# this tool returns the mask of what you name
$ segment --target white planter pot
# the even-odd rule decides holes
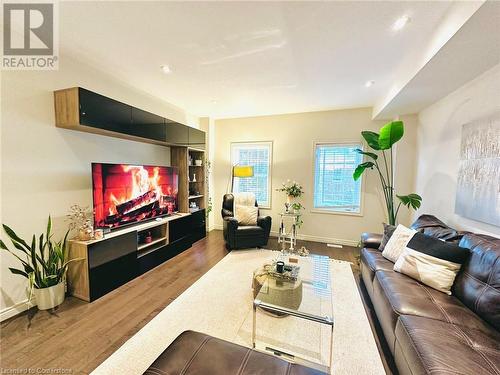
[[[37,304],[39,310],[46,310],[51,309],[59,305],[64,301],[65,297],[65,282],[60,283],[51,287],[39,289],[34,288],[34,293]]]

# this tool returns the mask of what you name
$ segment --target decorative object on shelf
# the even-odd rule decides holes
[[[147,244],[152,242],[152,236],[151,232],[147,232],[145,237],[144,238],[144,243],[146,243]]]
[[[191,166],[193,165],[193,159],[191,155],[188,155],[188,165]]]
[[[231,178],[231,188],[230,192],[233,192],[234,186],[234,179],[235,177],[240,178],[250,178],[254,176],[254,168],[253,166],[243,165],[239,165],[237,164],[232,167]]]
[[[285,192],[287,196],[287,200],[289,199],[291,202],[291,199],[301,197],[303,193],[303,189],[301,185],[300,185],[295,181],[291,181],[289,178],[286,183],[283,183],[281,188],[275,190],[282,192]]]
[[[196,159],[195,162],[195,166],[202,166],[203,162],[201,159]]]
[[[296,224],[299,229],[303,223],[301,210],[305,208],[302,204],[298,202],[294,202],[291,206],[292,209],[294,214],[297,215]]]
[[[310,252],[309,251],[305,246],[302,246],[297,252],[298,255],[301,256],[308,256]]]
[[[92,215],[88,207],[82,207],[76,204],[71,206],[69,212],[66,216],[70,222],[69,227],[70,230],[77,230],[77,236],[76,238],[83,241],[87,241],[93,239],[94,235],[93,230],[93,222]]]
[[[304,208],[301,203],[297,202],[296,202],[292,204],[293,213],[295,214],[299,214],[301,209],[303,209]]]
[[[189,191],[189,195],[190,197],[199,196],[201,195],[199,191],[194,188],[190,188]]]
[[[96,229],[94,232],[94,239],[96,240],[100,240],[104,239],[104,231],[101,229]]]
[[[193,180],[192,178],[191,182],[197,182],[196,177],[196,173],[193,173]]]
[[[64,301],[66,273],[69,263],[80,260],[79,258],[68,260],[67,238],[69,233],[69,229],[62,240],[55,242],[52,238],[52,221],[49,215],[47,226],[46,233],[39,236],[33,235],[30,245],[24,240],[19,237],[11,228],[4,224],[3,228],[15,248],[23,254],[18,255],[13,251],[9,250],[3,241],[0,240],[0,249],[8,251],[20,261],[23,269],[8,268],[14,274],[26,277],[28,279],[29,291],[28,303],[30,303],[34,294],[39,310],[45,310],[50,309],[59,305]]]
[[[389,224],[395,225],[397,221],[397,216],[401,205],[411,208],[416,209],[420,207],[422,199],[418,194],[414,193],[406,195],[399,195],[395,194],[394,181],[394,163],[392,146],[404,136],[404,125],[402,121],[394,121],[386,124],[380,130],[380,134],[370,131],[362,131],[361,133],[368,145],[374,152],[368,152],[358,149],[355,151],[368,157],[373,161],[364,162],[358,165],[353,174],[353,179],[358,180],[366,169],[376,169],[378,173],[382,187]],[[379,165],[378,159],[380,155],[375,152],[380,152],[383,158],[383,166]],[[399,199],[399,203],[396,207],[395,196]],[[388,149],[389,155],[385,154]]]
[[[295,181],[291,181],[289,178],[286,183],[283,183],[281,188],[275,189],[280,192],[285,192],[286,194],[285,212],[290,214],[290,208],[294,208],[292,206],[292,201],[297,198],[301,197],[303,193],[303,189],[301,185],[300,185]]]
[[[485,118],[463,125],[462,130],[455,207],[455,211],[458,215],[500,227],[500,207],[498,203],[500,174],[500,112]]]
[[[282,253],[294,253],[297,237],[297,233],[298,223],[300,220],[300,214],[296,214],[289,212],[280,213],[280,221],[279,228],[278,243],[282,243]],[[289,231],[287,231],[286,225],[285,225],[288,220],[290,227]],[[285,248],[287,243],[290,244],[288,251]]]
[[[276,264],[276,272],[280,273],[281,275],[284,271],[285,263],[282,261],[277,261]]]
[[[268,275],[279,279],[291,281],[295,281],[299,279],[300,266],[291,264],[287,264],[281,260],[273,260],[271,264],[265,264],[259,269],[254,272],[254,277],[259,276]],[[278,272],[278,264],[283,263],[283,268],[282,272]]]

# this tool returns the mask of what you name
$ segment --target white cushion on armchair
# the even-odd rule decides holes
[[[234,211],[234,216],[238,221],[239,224],[244,225],[257,225],[258,209],[255,205],[255,197],[254,193],[233,193],[234,199],[234,206],[233,213]]]

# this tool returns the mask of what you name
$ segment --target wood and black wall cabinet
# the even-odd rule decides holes
[[[113,231],[102,240],[86,241],[71,241],[70,257],[84,259],[78,262],[72,262],[68,270],[68,279],[69,291],[75,296],[87,301],[92,301],[111,291],[187,249],[195,242],[206,236],[206,222],[205,197],[206,193],[205,164],[206,137],[205,132],[79,87],[54,91],[56,127],[118,138],[166,146],[170,148],[171,165],[177,167],[179,178],[178,207],[179,213],[156,221],[145,222],[126,228]],[[153,237],[151,242],[141,244],[141,239],[146,231]],[[201,166],[192,164],[190,160],[202,160]],[[196,210],[188,208],[191,201],[196,203]]]
[[[143,142],[171,146],[189,146],[205,150],[206,137],[205,132],[188,126],[96,93],[80,87],[67,88],[69,89],[58,90],[54,92],[56,126],[63,128]]]

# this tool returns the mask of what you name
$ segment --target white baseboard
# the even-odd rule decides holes
[[[357,247],[359,242],[360,241],[354,240],[342,239],[327,237],[322,237],[304,234],[298,234],[297,239],[304,240],[325,243],[330,243]],[[212,227],[218,230],[222,230],[224,226],[217,224]],[[278,232],[271,231],[270,236],[274,237],[278,237]]]
[[[32,307],[36,306],[36,305],[35,301],[33,296],[31,304],[28,307],[28,301],[27,299],[16,304],[12,306],[6,308],[0,311],[0,322],[10,318],[23,312],[27,310]]]
[[[353,240],[333,238],[331,237],[323,237],[304,234],[298,234],[297,239],[316,242],[337,244],[357,247],[359,241]],[[270,235],[273,237],[278,237],[279,232],[271,231]]]

